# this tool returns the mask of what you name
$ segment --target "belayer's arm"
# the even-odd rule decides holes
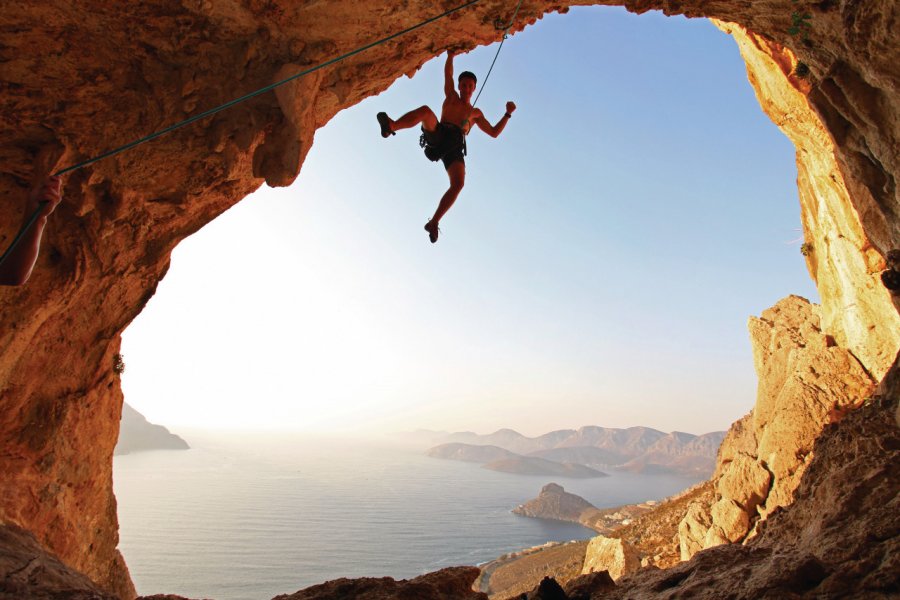
[[[0,285],[18,286],[24,284],[30,276],[39,252],[41,237],[49,215],[61,200],[60,189],[60,178],[52,177],[30,195],[24,218],[26,222],[38,207],[42,206],[39,216],[24,233],[22,238],[0,265]]]

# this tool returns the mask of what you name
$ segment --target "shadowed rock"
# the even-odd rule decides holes
[[[13,525],[0,525],[0,600],[119,600],[117,596],[105,593],[86,576],[68,567],[42,547],[31,533]]]
[[[484,593],[472,591],[472,586],[479,573],[478,567],[452,567],[411,579],[398,581],[388,577],[378,578],[340,579],[313,586],[289,595],[278,595],[272,600],[459,600],[487,600],[488,596]]]

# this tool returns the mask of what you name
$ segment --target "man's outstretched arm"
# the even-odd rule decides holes
[[[495,138],[499,136],[504,129],[512,114],[516,110],[516,106],[512,101],[506,103],[506,112],[496,125],[491,125],[480,111],[478,116],[475,122],[482,131]]]
[[[456,53],[456,49],[449,49],[447,55],[444,72],[445,76],[445,97],[451,97],[456,95],[454,77],[453,58]]]
[[[44,202],[38,218],[26,231],[16,246],[0,265],[0,285],[11,285],[15,286],[24,284],[30,275],[39,252],[39,248],[43,230],[49,215],[61,200],[60,181],[59,177],[51,177],[39,188],[31,192],[24,217],[26,222],[33,212]]]

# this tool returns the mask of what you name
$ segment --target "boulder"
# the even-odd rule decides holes
[[[582,574],[588,574],[603,571],[607,571],[613,580],[617,580],[636,571],[640,568],[640,558],[632,546],[623,540],[598,536],[591,539],[587,549]]]
[[[721,497],[732,500],[738,504],[751,516],[756,514],[756,507],[765,501],[768,495],[772,479],[772,475],[760,461],[751,456],[741,453],[725,467],[717,485],[717,490]]]
[[[713,524],[719,528],[726,539],[730,542],[736,542],[741,540],[748,534],[750,527],[750,518],[746,511],[735,501],[726,499],[722,499],[713,505],[711,509]]]
[[[688,560],[697,552],[705,547],[706,536],[712,523],[712,518],[707,504],[699,502],[692,502],[686,514],[679,524],[678,529],[679,548],[682,562]]]
[[[707,532],[705,538],[704,537],[703,549],[713,548],[714,547],[729,544],[730,541],[721,527],[713,524]]]

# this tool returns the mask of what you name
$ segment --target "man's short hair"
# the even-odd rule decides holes
[[[461,73],[460,73],[458,77],[458,81],[460,81],[464,78],[471,78],[477,85],[477,78],[474,73],[473,73],[469,71],[465,71]]]

